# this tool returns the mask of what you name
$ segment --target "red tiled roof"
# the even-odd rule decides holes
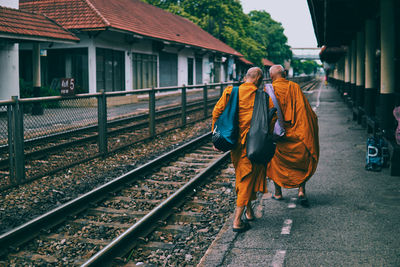
[[[262,64],[265,66],[271,66],[275,65],[273,62],[265,58],[262,59]]]
[[[44,41],[48,40],[55,41],[59,40],[68,41],[79,41],[79,38],[45,16],[15,9],[3,7],[0,6],[0,35],[7,38],[14,39],[23,39]]]
[[[238,56],[243,56],[226,44],[211,35],[189,20],[138,0],[34,0],[20,0],[20,8],[41,13],[55,20],[68,29],[84,29],[89,30],[104,29],[109,27],[130,32],[149,37],[193,46],[221,52]]]
[[[89,1],[85,0],[22,0],[20,3],[20,8],[29,11],[43,14],[55,20],[67,29],[95,29],[109,27],[110,25],[98,12]]]
[[[241,57],[238,59],[244,63],[244,64],[249,65],[255,65],[250,61],[248,60],[243,57]]]

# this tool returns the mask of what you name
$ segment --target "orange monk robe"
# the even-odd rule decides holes
[[[231,152],[231,158],[235,169],[236,179],[237,207],[247,206],[248,202],[256,199],[256,192],[267,193],[266,176],[266,165],[252,164],[246,155],[246,139],[250,126],[253,110],[255,95],[257,88],[253,83],[244,83],[239,88],[239,136],[237,144]],[[228,86],[224,91],[221,97],[214,108],[213,113],[212,129],[214,129],[214,125],[218,118],[222,113],[229,99],[232,90],[232,86]]]
[[[315,172],[318,163],[319,153],[318,120],[308,101],[302,92],[298,84],[287,80],[283,78],[278,78],[273,83],[274,90],[282,111],[284,119],[285,136],[277,142],[276,152],[268,166],[266,175],[282,187],[291,188],[299,187],[301,183],[307,181]],[[271,99],[269,107],[273,106]]]

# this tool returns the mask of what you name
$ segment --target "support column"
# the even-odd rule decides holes
[[[388,136],[393,135],[391,134],[392,123],[394,119],[392,113],[395,102],[394,94],[395,90],[395,34],[394,0],[380,0],[381,34],[381,60],[380,105],[380,128],[385,131]]]
[[[40,97],[41,83],[41,77],[40,48],[40,43],[34,43],[33,46],[33,54],[32,52],[33,58],[32,62],[33,72],[33,97]],[[42,115],[43,113],[43,109],[40,103],[37,102],[33,104],[32,109],[32,115]]]
[[[19,45],[12,43],[5,43],[0,49],[0,94],[0,100],[10,100],[12,96],[20,96],[19,77]]]
[[[89,88],[89,93],[96,93],[97,89],[96,82],[96,48],[93,40],[92,38],[92,42],[90,42],[88,49],[88,70],[89,68],[88,74],[89,78],[88,76],[89,82],[88,81]]]
[[[372,117],[375,115],[376,97],[376,93],[377,87],[375,74],[376,56],[375,57],[377,44],[376,38],[377,32],[376,20],[370,19],[366,21],[365,44],[365,84],[364,105],[364,109],[367,116]]]
[[[339,90],[341,94],[343,94],[344,86],[344,75],[345,61],[345,57],[342,57],[339,62]]]
[[[364,30],[357,33],[357,39],[356,44],[357,42],[356,65],[356,78],[355,97],[354,101],[355,101],[353,110],[354,118],[360,125],[362,121],[362,116],[364,115],[363,106],[365,82],[365,65],[364,67],[365,61],[365,35]]]
[[[349,45],[347,51],[345,58],[345,62],[344,77],[344,96],[346,97],[349,95],[351,78],[351,45]]]
[[[358,107],[363,107],[364,94],[365,82],[365,35],[364,31],[361,31],[357,33],[357,56],[356,77],[356,83],[357,89],[356,93],[357,99],[356,99]]]
[[[354,106],[356,103],[356,89],[355,91],[356,85],[356,74],[357,50],[357,44],[356,39],[352,41],[351,63],[351,91],[350,95]]]

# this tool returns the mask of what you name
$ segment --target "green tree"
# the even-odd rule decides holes
[[[295,75],[303,74],[303,73],[308,75],[311,74],[315,74],[321,66],[316,61],[308,60],[300,60],[296,59],[291,61],[291,66],[293,69]]]
[[[252,38],[265,47],[268,57],[268,59],[272,61],[277,64],[283,64],[285,60],[291,59],[292,53],[290,47],[287,43],[287,38],[284,34],[284,29],[281,24],[282,23],[277,22],[271,18],[270,14],[265,11],[252,11],[248,14],[253,24]]]
[[[275,62],[280,63],[291,57],[291,52],[286,43],[288,39],[284,36],[281,24],[271,19],[270,15],[266,12],[252,12],[247,16],[243,11],[242,6],[239,0],[203,0],[199,1],[187,0],[142,0],[149,3],[186,18],[197,24],[203,29],[241,53],[248,59],[257,65],[261,65],[261,58],[268,58]]]

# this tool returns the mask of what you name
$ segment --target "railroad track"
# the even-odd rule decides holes
[[[229,155],[214,152],[210,143],[210,134],[206,134],[124,175],[0,236],[0,253],[2,257],[0,264],[11,265],[47,265],[52,266],[71,265],[98,266],[112,262],[116,264],[129,260],[146,261],[152,253],[173,253],[178,250],[177,255],[162,259],[170,263],[182,261],[194,263],[202,257],[189,249],[207,249],[206,241],[198,242],[199,236],[203,235],[205,240],[211,240],[224,218],[230,213],[229,202],[232,198],[234,175],[233,169],[225,166]],[[221,167],[227,168],[217,181],[211,179]],[[216,207],[223,207],[224,211],[215,215]],[[193,235],[198,229],[201,234],[192,240]],[[198,245],[192,247],[187,245],[191,243]],[[157,257],[150,257],[153,261],[157,261]],[[206,186],[200,187],[209,179]],[[190,251],[185,253],[185,248]]]

